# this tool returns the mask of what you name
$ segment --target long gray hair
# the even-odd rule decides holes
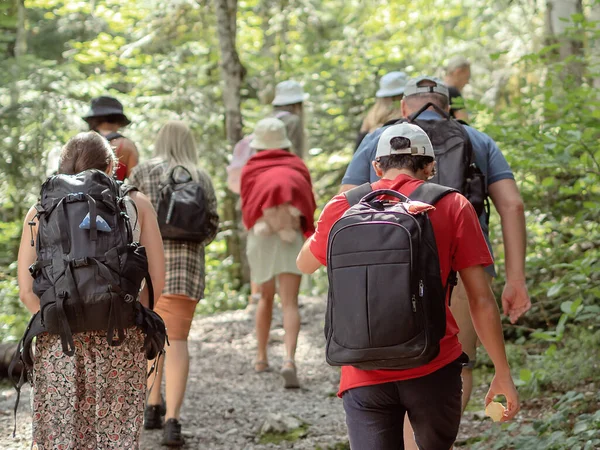
[[[198,159],[198,153],[196,143],[190,129],[184,122],[175,120],[170,120],[160,129],[155,142],[154,153],[154,157],[161,159],[169,164],[167,174],[176,166],[183,166],[189,171],[195,181],[198,179],[198,171],[197,167]]]

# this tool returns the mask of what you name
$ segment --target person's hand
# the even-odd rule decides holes
[[[519,280],[507,280],[502,296],[502,305],[504,314],[509,317],[511,323],[515,323],[521,315],[528,311],[531,307],[531,303],[526,283],[524,279]]]
[[[518,412],[520,408],[518,394],[510,373],[503,376],[496,374],[493,379],[488,392],[485,398],[485,406],[492,402],[495,396],[500,395],[504,395],[507,401],[507,405],[502,417],[501,422],[512,420]]]

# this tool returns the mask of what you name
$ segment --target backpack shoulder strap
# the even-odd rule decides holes
[[[455,189],[433,183],[425,182],[418,187],[413,192],[409,197],[411,200],[420,201],[426,203],[430,205],[434,205],[440,200],[447,195],[453,192],[459,192]]]
[[[460,192],[455,189],[434,183],[424,182],[409,196],[411,200],[420,201],[431,205],[435,205],[440,200],[447,195],[454,192]],[[450,270],[445,286],[445,290],[447,294],[449,305],[451,304],[451,300],[453,289],[457,284],[457,275],[454,270]]]
[[[131,192],[139,191],[139,190],[136,186],[128,184],[121,184],[120,187],[120,191],[122,198]]]
[[[110,142],[111,141],[119,138],[124,137],[124,136],[117,132],[112,132],[105,136],[104,136],[106,140]]]
[[[370,183],[365,183],[345,192],[344,195],[351,206],[358,204],[363,197],[373,191]]]

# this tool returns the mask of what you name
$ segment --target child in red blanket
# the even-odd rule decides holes
[[[301,275],[295,264],[296,256],[302,246],[304,239],[314,232],[314,213],[316,208],[309,171],[302,159],[290,152],[291,143],[287,137],[284,123],[277,118],[267,118],[258,122],[251,145],[258,152],[249,159],[242,172],[241,181],[241,194],[243,223],[248,230],[247,254],[252,281],[259,286],[260,298],[256,311],[257,354],[254,364],[255,371],[262,372],[269,370],[267,347],[272,315],[274,296],[277,289],[282,304],[285,335],[284,341],[285,357],[281,371],[285,388],[299,388],[295,362],[295,354],[300,324],[298,297]]]

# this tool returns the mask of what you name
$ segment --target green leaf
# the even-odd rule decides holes
[[[519,378],[525,382],[529,382],[533,377],[532,371],[529,369],[523,368],[525,369],[521,369],[519,374]]]
[[[549,297],[553,297],[559,294],[563,288],[565,286],[561,283],[556,283],[558,284],[554,284],[547,292],[547,296]]]

